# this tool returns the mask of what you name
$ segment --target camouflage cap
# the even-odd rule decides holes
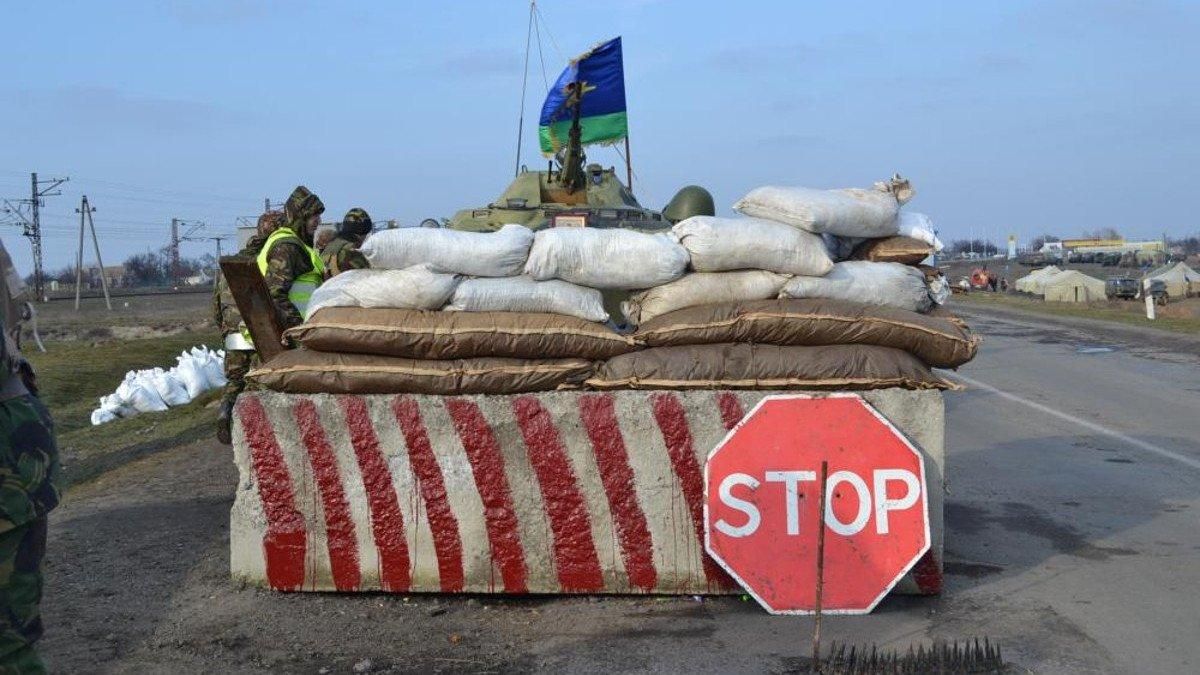
[[[347,212],[338,228],[338,233],[344,235],[351,235],[364,236],[371,233],[373,229],[373,223],[368,213],[362,208],[354,207]]]
[[[269,235],[285,224],[285,217],[283,212],[277,211],[270,211],[263,214],[258,218],[257,225],[257,233],[261,235]]]
[[[284,209],[287,221],[291,223],[305,220],[314,215],[321,215],[325,210],[325,206],[321,200],[305,186],[301,185],[296,187],[287,200]]]

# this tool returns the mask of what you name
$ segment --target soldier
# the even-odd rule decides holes
[[[373,230],[373,223],[366,211],[360,208],[352,208],[344,217],[337,230],[337,235],[321,252],[321,258],[326,268],[326,278],[330,278],[350,269],[369,269],[369,263],[358,249]]]
[[[0,242],[0,403],[0,610],[0,673],[44,673],[45,668],[34,648],[43,631],[40,610],[43,582],[42,566],[45,550],[48,514],[59,502],[59,460],[50,415],[38,398],[35,378],[32,369],[19,352],[21,310],[15,300],[21,291],[21,283],[4,248]]]
[[[214,290],[214,315],[215,321],[223,336],[225,353],[224,370],[227,382],[224,388],[217,420],[217,438],[223,444],[231,444],[232,410],[237,397],[245,389],[245,376],[257,363],[257,354],[224,276],[219,271]],[[237,255],[252,258],[258,256],[268,237],[284,223],[284,213],[273,211],[259,216],[256,233]]]
[[[258,256],[257,261],[277,310],[282,328],[287,329],[303,322],[311,295],[324,279],[324,266],[318,254],[312,247],[316,230],[320,225],[320,217],[326,208],[319,198],[304,186],[297,186],[284,205],[286,223],[269,236]]]

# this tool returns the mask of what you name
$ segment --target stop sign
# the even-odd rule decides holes
[[[931,545],[924,468],[922,456],[891,423],[860,397],[851,393],[821,396],[789,395],[765,397],[709,454],[705,469],[706,549],[767,611],[778,614],[807,614],[815,611],[818,527],[825,527],[822,612],[842,614],[868,614]],[[819,479],[822,460],[828,463],[825,512],[819,515]]]

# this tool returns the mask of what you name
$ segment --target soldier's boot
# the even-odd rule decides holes
[[[233,411],[235,399],[222,399],[219,410],[217,420],[217,438],[220,443],[227,445],[232,445],[232,433]]]

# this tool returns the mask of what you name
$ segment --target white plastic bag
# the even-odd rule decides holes
[[[217,353],[210,350],[206,346],[192,348],[191,352],[193,356],[202,369],[209,388],[216,388],[223,387],[227,381],[224,374],[223,359],[217,357]]]
[[[506,224],[498,231],[486,233],[424,228],[404,228],[380,231],[369,237],[360,249],[373,268],[400,270],[427,263],[432,271],[486,277],[502,277],[520,274],[534,239],[533,231],[519,224]]]
[[[876,238],[897,235],[897,218],[900,206],[911,198],[912,192],[907,181],[897,178],[888,183],[878,183],[871,189],[852,188],[831,190],[822,190],[799,187],[767,186],[754,189],[734,205],[735,210],[749,216],[769,219],[816,233],[829,233],[843,236]]]
[[[177,378],[184,386],[187,392],[189,400],[193,400],[209,388],[209,384],[202,364],[191,354],[185,351],[177,359],[177,365],[173,370]]]
[[[123,383],[117,388],[116,395],[122,404],[139,412],[159,412],[167,410],[168,406],[145,375],[141,372],[129,370]]]
[[[917,268],[897,263],[858,261],[848,261],[835,264],[832,271],[824,277],[793,277],[783,288],[781,298],[827,298],[894,307],[911,311],[925,312],[930,309],[932,302],[923,272]]]
[[[761,270],[689,274],[674,282],[650,289],[634,295],[622,304],[622,310],[631,325],[637,325],[665,313],[688,307],[706,304],[759,300],[777,297],[789,276]]]
[[[927,243],[934,247],[935,252],[940,252],[945,247],[935,234],[931,220],[927,215],[915,212],[901,211],[898,218],[898,234]]]
[[[308,315],[312,317],[321,307],[371,307],[433,310],[440,309],[452,295],[459,282],[458,275],[434,273],[428,265],[420,265],[401,270],[351,270],[338,275],[318,288],[310,300]]]
[[[677,279],[683,275],[689,263],[688,253],[671,235],[643,233],[631,230],[559,227],[537,231],[524,271],[536,280],[559,279],[595,289],[641,289],[654,287]]]
[[[708,216],[697,216],[678,222],[671,231],[690,255],[692,269],[698,272],[718,272],[738,270],[764,270],[777,273],[819,276],[826,274],[833,266],[820,236],[784,224],[756,218],[720,218]]]
[[[193,399],[189,395],[186,387],[176,375],[174,369],[166,373],[160,367],[147,372],[146,378],[166,404],[170,406],[177,406],[189,403]]]
[[[493,311],[550,313],[573,316],[589,321],[601,322],[608,321],[609,317],[603,306],[601,293],[595,289],[583,287],[560,280],[536,281],[526,275],[516,277],[484,279],[466,279],[459,284],[449,304],[444,308],[448,311]]]

